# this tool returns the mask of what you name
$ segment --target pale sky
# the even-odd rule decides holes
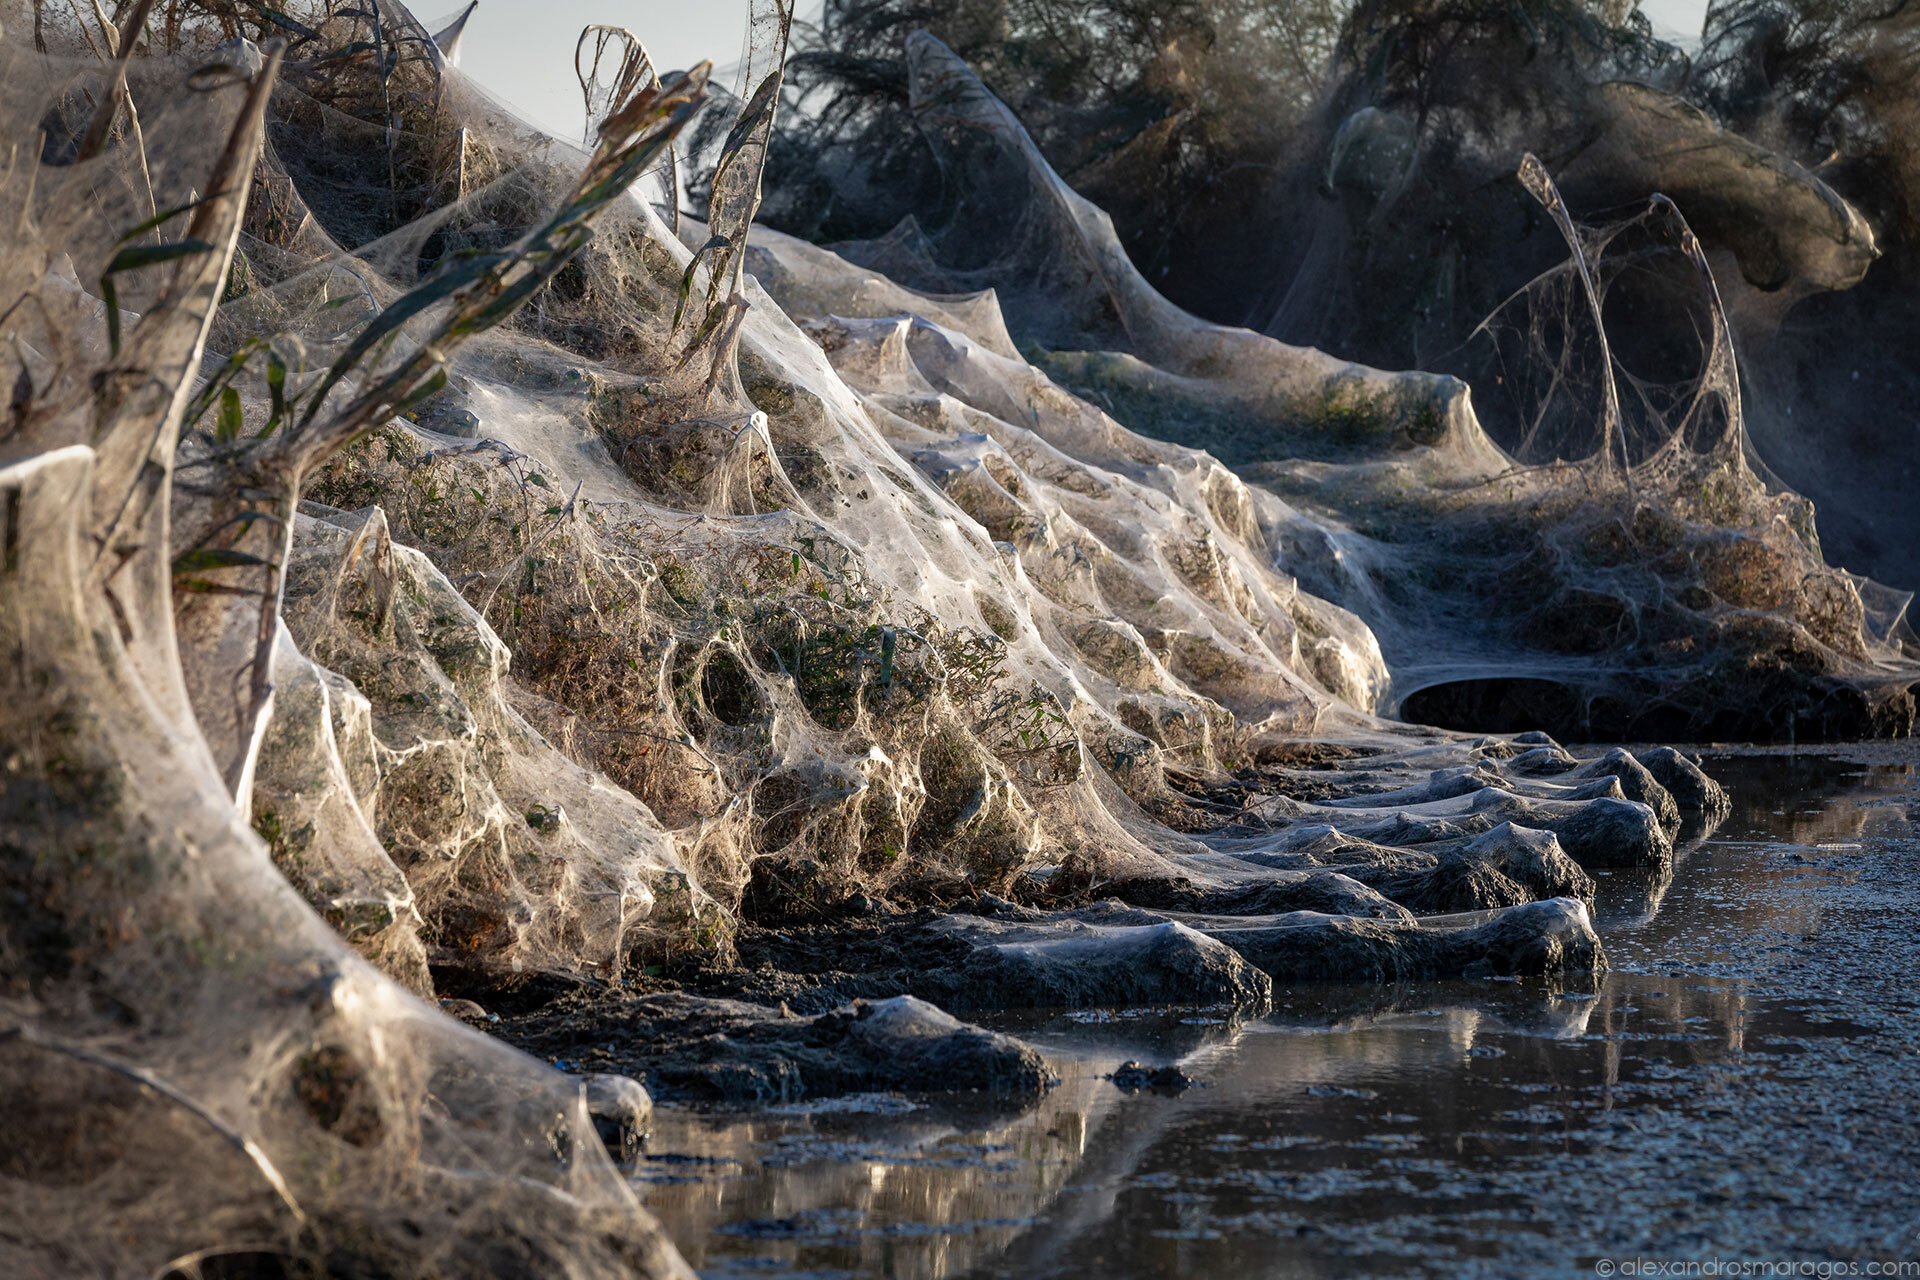
[[[682,69],[709,58],[720,72],[739,63],[750,5],[748,0],[481,0],[463,35],[459,59],[461,69],[496,97],[559,137],[578,141],[583,127],[582,105],[572,58],[582,28],[594,24],[619,25],[634,32],[662,70]],[[460,0],[414,0],[415,12],[432,31],[458,12]],[[732,87],[731,76],[719,76],[719,83]]]
[[[582,28],[595,23],[626,26],[641,39],[662,69],[683,69],[704,58],[713,60],[717,71],[727,71],[739,63],[750,0],[481,0],[462,41],[460,67],[494,95],[558,136],[576,140],[582,131],[582,111],[571,59]],[[1691,50],[1697,44],[1707,0],[1642,0],[1642,7],[1660,35]],[[433,0],[417,0],[417,14],[435,30],[450,14],[432,6]],[[802,0],[802,17],[818,13],[819,0]],[[443,0],[450,12],[458,13],[457,0]],[[731,87],[730,74],[720,80]]]
[[[1641,0],[1640,8],[1652,23],[1657,35],[1692,52],[1698,47],[1707,5],[1706,0]]]

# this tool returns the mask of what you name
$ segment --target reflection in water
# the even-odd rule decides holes
[[[1470,1260],[1516,1233],[1552,1233],[1525,1199],[1495,1185],[1545,1161],[1604,1157],[1598,1129],[1692,1101],[1679,1083],[1702,1067],[1781,1074],[1822,1038],[1869,1032],[1778,994],[1754,995],[1752,974],[1731,962],[1729,938],[1803,937],[1819,924],[1809,879],[1851,876],[1846,847],[1870,839],[1910,840],[1910,764],[1858,767],[1804,756],[1722,759],[1713,771],[1731,784],[1736,810],[1718,830],[1689,833],[1672,874],[1602,873],[1595,914],[1615,969],[1583,990],[1533,981],[1463,981],[1384,988],[1322,985],[1280,989],[1272,1017],[1242,1025],[1207,1010],[1089,1012],[1004,1018],[993,1025],[1029,1037],[1052,1061],[1061,1084],[1026,1110],[892,1097],[842,1099],[741,1116],[662,1108],[635,1181],[694,1265],[706,1276],[1110,1276],[1316,1274],[1435,1269]],[[1127,1059],[1177,1063],[1207,1085],[1176,1095],[1121,1092],[1103,1077]]]

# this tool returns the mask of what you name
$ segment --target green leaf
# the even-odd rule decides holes
[[[554,504],[547,507],[544,514],[551,516],[557,516],[561,514],[564,509],[562,505],[558,504]]]
[[[110,275],[136,270],[166,262],[217,251],[215,246],[205,241],[186,239],[165,244],[129,246],[118,251],[108,265],[105,274]]]
[[[234,351],[224,364],[195,395],[184,412],[183,424],[190,427],[198,424],[200,420],[217,402],[221,392],[247,363],[255,351],[264,344],[264,339],[249,339]]]
[[[545,477],[539,473],[532,473],[527,477],[528,483],[535,485],[544,489],[551,489],[551,486]]]
[[[317,38],[319,33],[313,29],[304,25],[275,9],[261,6],[260,11],[265,18],[272,23],[309,39]]]
[[[120,250],[109,263],[100,280],[102,297],[106,307],[111,354],[118,357],[121,339],[121,328],[116,286],[112,280],[115,275],[170,261],[215,251],[215,246],[200,240],[183,240],[174,243],[152,246],[134,246]],[[155,225],[151,219],[146,229]]]
[[[497,266],[510,261],[506,255],[485,254],[457,263],[399,299],[370,320],[357,338],[335,362],[315,394],[302,420],[303,426],[316,415],[328,392],[383,338],[396,333],[402,324],[486,274]]]
[[[215,438],[224,442],[237,440],[242,426],[243,416],[241,401],[237,389],[229,385],[221,391]]]
[[[340,49],[324,55],[315,61],[322,63],[351,57],[363,52],[372,51],[376,48],[373,42],[361,40],[355,41]]]
[[[752,132],[770,121],[777,105],[777,95],[782,79],[782,69],[777,69],[765,77],[741,112],[723,147],[723,153],[736,152],[744,146]]]
[[[187,87],[194,92],[209,93],[229,86],[248,83],[250,78],[244,70],[231,64],[217,62],[198,67],[186,77]]]
[[[678,302],[670,331],[677,331],[681,323],[690,295],[694,276],[703,257],[720,249],[731,248],[731,241],[723,235],[713,235],[692,257],[679,285]]]
[[[185,552],[173,560],[173,571],[176,575],[210,569],[265,565],[269,562],[248,553],[227,549],[201,548]]]
[[[709,221],[717,236],[737,232],[743,241],[757,201],[758,166],[764,163],[765,149],[779,101],[782,69],[778,67],[765,77],[741,111],[722,148],[709,185],[710,197]],[[709,323],[714,319],[714,296],[734,267],[736,249],[730,244],[724,255],[717,255],[710,274]],[[743,163],[754,166],[743,183],[735,183],[732,172]],[[745,153],[756,143],[761,148],[757,162],[744,159]],[[729,206],[742,201],[745,207],[737,211]]]
[[[282,418],[286,410],[285,389],[287,374],[287,367],[277,352],[269,345],[267,379],[271,400],[271,408],[269,429]]]
[[[230,190],[210,194],[183,205],[157,213],[152,217],[130,229],[117,240],[115,244],[127,244],[139,238],[149,231],[185,213],[190,212],[212,201],[222,198],[232,192]]]

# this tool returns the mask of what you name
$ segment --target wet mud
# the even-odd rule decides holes
[[[1252,1018],[1223,1009],[1133,1007],[1002,1013],[981,1020],[1038,1048],[1059,1083],[1024,1106],[895,1090],[747,1110],[662,1106],[629,1175],[702,1275],[1141,1276],[1181,1274],[1590,1275],[1599,1260],[1743,1258],[1839,1262],[1917,1257],[1920,1042],[1914,1022],[1920,783],[1914,748],[1898,743],[1821,756],[1775,752],[1706,758],[1731,795],[1731,813],[1711,832],[1681,839],[1671,868],[1597,868],[1592,914],[1612,967],[1584,978],[1487,977],[1379,985],[1276,981],[1273,1012]],[[1206,1087],[1138,1088],[1158,1069]]]

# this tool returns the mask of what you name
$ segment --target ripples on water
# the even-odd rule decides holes
[[[992,1021],[1029,1038],[1049,1056],[1062,1081],[1041,1103],[1020,1108],[877,1095],[739,1115],[662,1108],[635,1183],[703,1276],[1077,1276],[1454,1274],[1492,1267],[1520,1241],[1591,1275],[1592,1231],[1573,1231],[1559,1202],[1582,1182],[1684,1185],[1689,1203],[1765,1202],[1771,1191],[1740,1178],[1691,1187],[1701,1137],[1685,1123],[1739,1122],[1733,1099],[1760,1085],[1794,1087],[1831,1045],[1875,1033],[1838,992],[1803,977],[1776,981],[1775,958],[1806,951],[1831,904],[1856,893],[1861,848],[1914,844],[1919,806],[1911,763],[1852,764],[1821,757],[1762,756],[1709,761],[1735,798],[1731,818],[1685,845],[1670,881],[1602,872],[1596,915],[1614,970],[1583,990],[1534,981],[1464,981],[1389,988],[1329,985],[1280,989],[1272,1017],[1239,1025],[1206,1010],[1096,1011]],[[1124,1060],[1177,1064],[1205,1084],[1179,1094],[1122,1092],[1104,1077]]]

